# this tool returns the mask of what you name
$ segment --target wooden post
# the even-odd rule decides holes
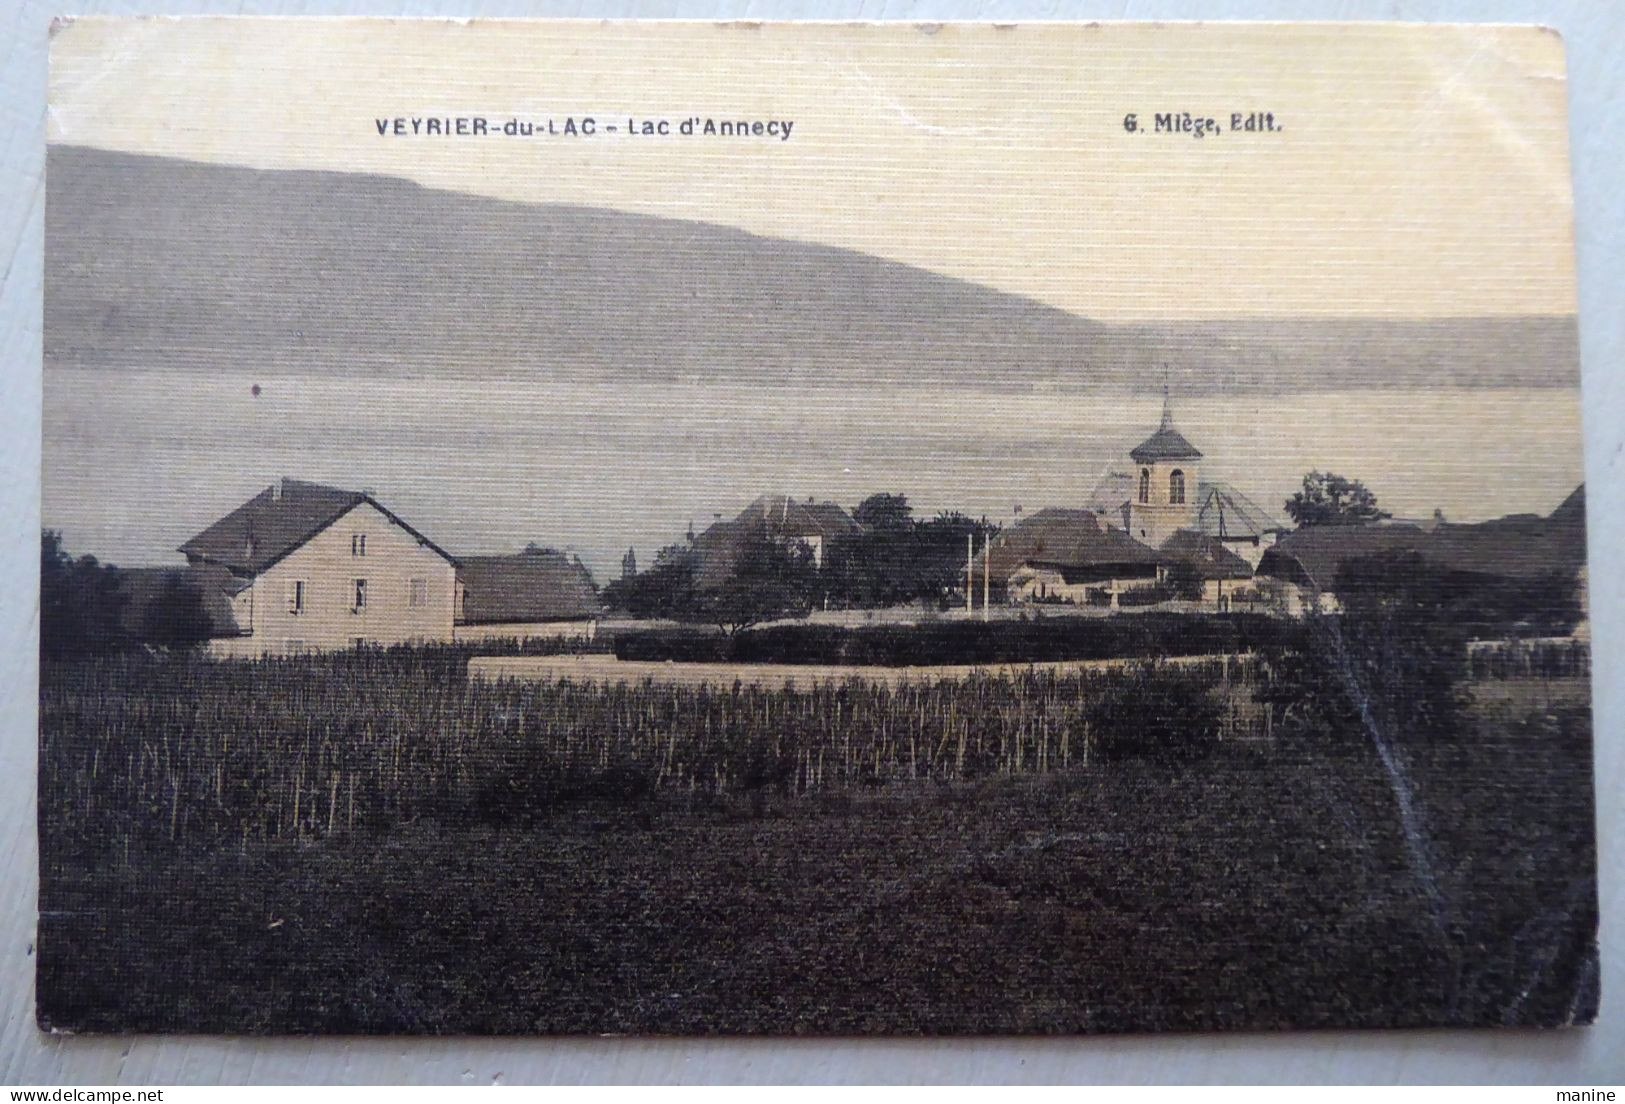
[[[968,614],[973,611],[974,603],[974,532],[967,532],[966,590],[966,609]]]
[[[984,559],[982,609],[984,622],[989,620],[991,544],[991,531],[984,531]]]

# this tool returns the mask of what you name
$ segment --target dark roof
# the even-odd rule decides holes
[[[490,624],[580,620],[598,616],[602,609],[590,573],[579,561],[557,551],[538,551],[509,555],[463,557],[459,562],[458,576],[465,589],[464,607],[459,622],[466,624]]]
[[[119,613],[121,627],[132,636],[143,637],[147,628],[147,612],[153,600],[162,596],[173,581],[194,587],[200,594],[204,611],[210,623],[212,637],[224,637],[242,635],[232,612],[231,596],[243,589],[245,583],[217,565],[191,566],[121,568],[117,574],[120,591],[126,599]]]
[[[771,535],[777,538],[819,536],[829,539],[860,532],[862,527],[838,504],[831,502],[804,501],[781,495],[762,495],[743,511],[736,520],[743,523],[759,517]]]
[[[1161,422],[1158,430],[1130,452],[1130,457],[1139,464],[1170,460],[1199,460],[1203,454],[1198,450],[1174,428],[1170,405],[1165,401]]]
[[[1474,575],[1505,578],[1533,578],[1555,571],[1576,571],[1586,560],[1582,496],[1578,512],[1573,494],[1551,516],[1515,515],[1475,524],[1441,524],[1429,530],[1401,525],[1330,525],[1297,530],[1284,537],[1263,555],[1257,572],[1324,589],[1334,586],[1339,568],[1346,561],[1388,552],[1413,552],[1449,570]]]
[[[1157,552],[1107,524],[1104,519],[1092,511],[1061,508],[1046,508],[1033,514],[995,537],[991,553],[990,574],[1002,582],[1023,564],[1068,568],[1115,564],[1155,564],[1162,561]],[[982,572],[982,554],[978,551],[974,569]]]
[[[1186,564],[1194,568],[1204,579],[1226,579],[1249,578],[1254,574],[1251,564],[1231,550],[1217,537],[1189,530],[1178,530],[1162,544],[1160,550],[1166,561]]]
[[[1586,524],[1586,510],[1585,487],[1581,483],[1550,515],[1550,521],[1570,544],[1576,544],[1583,551],[1585,542]]]
[[[222,566],[237,574],[258,575],[321,532],[359,504],[368,503],[428,547],[455,564],[452,557],[365,493],[285,478],[261,492],[183,544],[179,551],[194,559]]]
[[[775,540],[787,541],[818,536],[827,541],[862,532],[862,528],[839,504],[794,499],[784,495],[762,495],[734,518],[716,522],[694,537],[692,548],[696,556],[696,582],[701,588],[719,586],[729,578],[740,554],[750,541],[766,536]]]

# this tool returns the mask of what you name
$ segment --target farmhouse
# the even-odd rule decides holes
[[[1584,494],[1583,484],[1549,515],[1522,514],[1474,524],[1322,526],[1299,530],[1284,537],[1264,554],[1258,568],[1260,586],[1269,591],[1281,612],[1334,611],[1340,607],[1333,591],[1341,568],[1352,560],[1389,553],[1413,553],[1468,584],[1503,580],[1528,584],[1554,577],[1573,579],[1580,592],[1582,617],[1586,582]],[[1588,627],[1583,620],[1575,635],[1588,636]]]
[[[515,555],[464,556],[458,560],[458,608],[453,634],[458,641],[497,639],[594,635],[602,609],[592,577],[580,560],[551,549],[530,549]]]
[[[1220,538],[1195,530],[1179,530],[1170,536],[1160,550],[1169,575],[1181,569],[1200,583],[1199,600],[1222,613],[1260,602],[1260,595],[1251,585],[1254,574],[1252,565]]]
[[[997,537],[988,551],[977,556],[972,578],[981,578],[985,568],[997,597],[1009,602],[1050,602],[1115,607],[1125,592],[1154,585],[1163,574],[1163,558],[1153,549],[1133,539],[1092,511],[1049,507],[1039,511]]]
[[[215,631],[209,651],[222,656],[286,654],[359,645],[452,640],[458,568],[451,556],[366,493],[284,478],[252,498],[179,547],[188,560],[188,577],[201,591]]]
[[[782,495],[763,495],[751,503],[735,518],[716,522],[690,540],[698,560],[697,578],[703,584],[721,582],[731,573],[740,553],[750,540],[765,536],[780,544],[805,546],[810,550],[814,565],[823,568],[830,546],[839,538],[860,533],[863,528],[838,504],[809,498],[803,501]]]

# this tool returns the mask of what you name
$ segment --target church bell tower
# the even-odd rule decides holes
[[[1174,428],[1170,397],[1165,385],[1162,416],[1158,430],[1130,452],[1133,477],[1129,516],[1129,536],[1157,549],[1177,530],[1196,528],[1200,452]]]

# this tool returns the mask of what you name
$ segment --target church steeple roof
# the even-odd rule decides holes
[[[1201,459],[1202,453],[1198,450],[1174,428],[1169,390],[1165,384],[1163,410],[1159,429],[1129,453],[1131,457],[1138,464],[1175,460],[1192,461]]]

